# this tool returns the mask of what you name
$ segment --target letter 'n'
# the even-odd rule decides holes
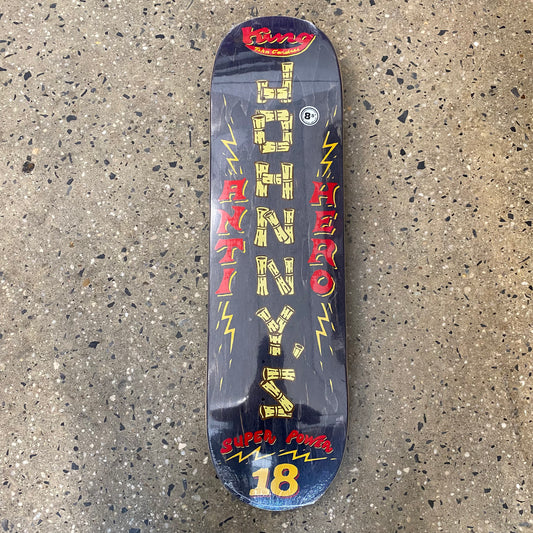
[[[294,294],[294,257],[284,257],[285,276],[282,276],[274,260],[270,259],[266,256],[256,256],[257,280],[257,294],[263,296],[269,295],[267,277],[267,268],[272,275],[275,281],[281,295],[290,295]]]
[[[267,230],[268,224],[270,224],[279,242],[286,244],[294,244],[294,208],[287,208],[283,210],[284,227],[282,227],[277,215],[275,211],[266,207],[257,207],[256,211],[257,217],[257,224],[254,242],[255,246],[263,247],[267,247]]]

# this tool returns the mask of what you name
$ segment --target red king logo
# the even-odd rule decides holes
[[[299,54],[303,52],[307,49],[314,39],[315,35],[303,32],[296,36],[294,33],[287,33],[283,34],[277,33],[273,35],[270,29],[265,27],[255,30],[250,27],[242,27],[243,37],[243,42],[247,48],[261,55],[285,57]],[[274,46],[283,44],[289,45],[281,47]],[[270,46],[260,46],[265,44]]]

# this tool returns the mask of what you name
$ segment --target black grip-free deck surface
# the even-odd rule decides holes
[[[284,17],[252,19],[234,28],[222,42],[215,61],[211,92],[211,227],[207,417],[209,445],[219,478],[235,495],[254,506],[272,510],[289,509],[314,502],[326,490],[339,468],[346,437],[347,407],[345,345],[342,155],[342,92],[338,63],[332,46],[323,33],[306,21]]]

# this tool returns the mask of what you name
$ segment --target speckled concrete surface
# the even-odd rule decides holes
[[[531,156],[533,2],[529,1],[332,0],[285,3],[273,1],[62,1],[41,3],[13,0],[0,8],[0,452],[1,458],[0,531],[219,532],[263,531],[358,532],[524,532],[533,527],[532,311],[533,275]],[[210,72],[218,43],[233,24],[255,15],[305,16],[330,36],[340,56],[345,86],[345,152],[349,354],[351,417],[348,448],[339,476],[319,504],[297,511],[278,514],[255,510],[236,501],[220,486],[208,457],[204,425],[208,243],[208,109]]]

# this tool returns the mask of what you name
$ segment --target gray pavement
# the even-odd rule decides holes
[[[84,0],[36,2],[13,0],[0,7],[0,530],[8,532],[373,532],[526,532],[533,527],[532,500],[533,379],[532,326],[533,261],[531,160],[533,2],[529,1],[330,0],[313,2]],[[216,479],[205,442],[205,410],[209,186],[209,81],[216,48],[231,26],[253,16],[277,14],[305,17],[329,35],[341,59],[345,100],[345,184],[349,377],[351,410],[348,447],[338,478],[315,506],[279,514],[257,510],[235,501]]]

